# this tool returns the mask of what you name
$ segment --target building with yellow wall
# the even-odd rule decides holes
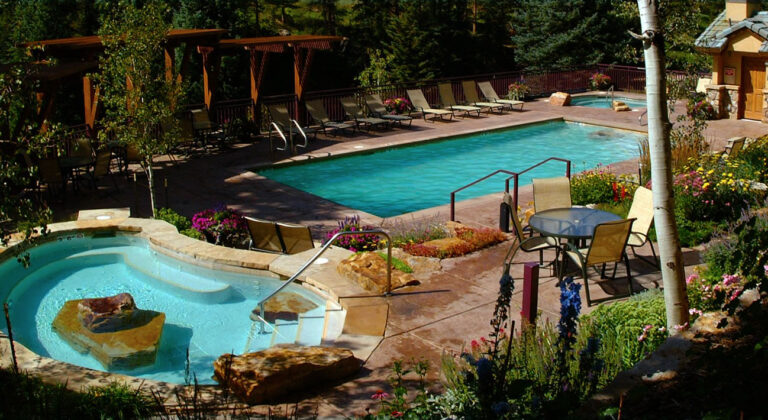
[[[713,105],[721,118],[739,119],[744,118],[758,120],[768,123],[768,90],[766,90],[766,68],[768,64],[768,11],[760,11],[760,0],[727,0],[725,9],[695,41],[695,48],[699,51],[709,54],[713,57],[712,84],[707,86],[707,98]]]

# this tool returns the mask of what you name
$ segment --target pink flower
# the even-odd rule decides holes
[[[723,280],[723,284],[724,286],[728,286],[732,284],[738,284],[740,279],[738,275],[733,275],[725,274],[722,276]]]
[[[702,316],[703,315],[703,311],[694,308],[690,308],[689,310],[689,314],[694,315]]]
[[[689,325],[688,322],[683,323],[685,324],[679,325],[675,325],[674,328],[677,331],[681,331],[687,329]]]
[[[392,417],[401,417],[405,414],[404,413],[396,410],[394,411],[392,411],[391,414]]]
[[[652,329],[653,327],[653,326],[649,324],[644,326],[643,331],[646,332]]]
[[[381,390],[377,390],[371,397],[371,399],[382,400],[389,397],[389,395],[385,392]]]
[[[479,342],[478,344],[477,340],[472,340],[471,343],[471,347],[474,349],[478,347],[479,347]]]
[[[487,341],[485,337],[481,337],[480,339],[482,343],[486,343]]]
[[[686,284],[688,285],[699,278],[699,277],[697,274],[693,273],[686,278]]]

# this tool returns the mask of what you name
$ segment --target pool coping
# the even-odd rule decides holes
[[[223,247],[181,235],[174,226],[164,221],[129,217],[129,209],[101,209],[81,211],[79,220],[50,224],[46,235],[37,237],[37,244],[53,241],[62,236],[88,234],[103,232],[123,232],[147,239],[151,247],[166,254],[184,259],[205,267],[236,272],[252,272],[285,279],[292,274],[291,268],[315,253],[315,249],[292,255],[284,255]],[[135,389],[151,390],[153,396],[168,406],[179,406],[192,395],[197,395],[201,401],[210,403],[220,401],[223,394],[222,388],[217,385],[182,385],[90,369],[39,355],[14,340],[16,359],[20,371],[30,373],[48,383],[64,384],[70,390],[81,392],[91,386],[103,386],[116,381]],[[335,310],[354,310],[362,305],[365,309],[379,306],[384,309],[383,327],[376,324],[374,330],[382,329],[381,335],[366,334],[366,326],[345,328],[333,341],[323,341],[320,346],[331,347],[342,345],[351,350],[356,358],[364,363],[382,340],[388,311],[387,298],[374,295],[335,272],[335,263],[349,256],[353,252],[337,247],[331,247],[331,252],[325,256],[332,262],[319,268],[312,267],[296,279],[299,284],[338,306]],[[11,351],[8,336],[0,331],[0,368],[12,369]],[[7,248],[0,248],[0,264],[15,257],[13,250],[19,242]]]

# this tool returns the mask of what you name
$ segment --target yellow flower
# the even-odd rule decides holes
[[[704,171],[703,167],[698,167],[696,171],[698,172],[702,172]]]
[[[703,187],[701,188],[706,190],[710,185],[710,183],[709,182],[705,182],[702,186]]]
[[[714,169],[709,169],[711,170],[707,171],[707,175],[710,175],[714,173]]]

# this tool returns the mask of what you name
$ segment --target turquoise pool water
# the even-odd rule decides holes
[[[388,149],[371,153],[257,171],[261,175],[354,209],[358,209],[382,217],[389,217],[449,203],[450,192],[498,169],[521,171],[543,160],[553,156],[571,160],[574,172],[604,164],[626,160],[638,155],[638,142],[644,135],[605,127],[558,121],[481,133],[440,141]],[[503,191],[505,175],[500,175],[457,193],[457,201]],[[565,172],[565,164],[557,161],[550,162],[522,176],[521,185],[529,184],[532,178],[562,176]]]
[[[611,108],[611,102],[610,95],[585,95],[581,96],[576,96],[572,97],[571,104],[573,106],[580,106],[600,108]],[[644,100],[633,99],[624,97],[616,96],[615,100],[623,102],[628,105],[631,109],[646,108],[646,101]]]
[[[281,284],[277,279],[206,269],[158,253],[150,248],[147,241],[141,238],[124,235],[103,238],[75,235],[44,244],[31,250],[32,267],[25,269],[12,258],[0,264],[0,300],[9,302],[14,338],[38,354],[92,369],[105,370],[100,363],[87,354],[81,354],[64,342],[51,327],[51,323],[64,303],[68,300],[108,296],[124,292],[131,293],[138,308],[164,312],[166,319],[155,365],[119,372],[139,377],[175,383],[185,383],[186,353],[189,349],[189,366],[200,384],[213,384],[213,361],[224,353],[242,353],[266,348],[272,344],[287,342],[315,345],[321,342],[325,312],[325,302],[318,296],[298,286],[288,286],[290,290],[307,298],[318,306],[294,322],[281,321],[276,333],[259,335],[248,316],[261,298]]]

